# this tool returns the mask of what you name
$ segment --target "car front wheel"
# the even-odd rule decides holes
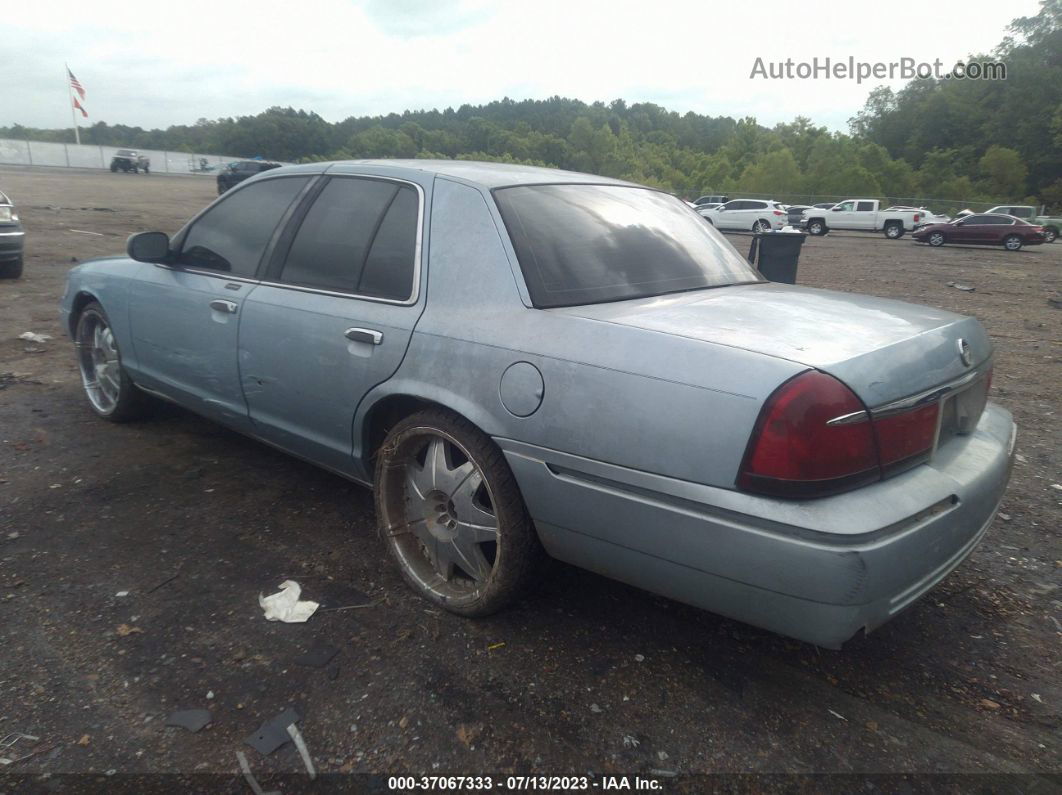
[[[495,443],[465,419],[443,409],[427,409],[400,421],[388,434],[379,451],[375,471],[375,496],[378,526],[405,580],[419,595],[453,613],[471,617],[489,615],[509,605],[529,584],[543,552],[510,468]]]
[[[927,241],[931,246],[938,247],[944,245],[945,239],[943,233],[935,232],[928,235]]]
[[[143,412],[147,398],[133,383],[123,369],[117,341],[104,310],[98,302],[91,302],[82,311],[78,319],[75,335],[78,363],[84,390],[94,411],[101,417],[116,422],[125,422],[139,417]]]
[[[0,278],[7,279],[16,279],[21,277],[23,273],[23,256],[20,255],[17,259],[4,263],[0,263]]]
[[[1017,251],[1021,249],[1023,244],[1022,239],[1017,235],[1008,235],[1003,241],[1004,248],[1009,251]]]

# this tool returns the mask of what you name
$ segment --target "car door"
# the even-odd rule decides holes
[[[741,200],[735,200],[726,203],[717,208],[713,213],[712,218],[717,228],[724,229],[730,229],[737,228],[737,224],[740,224],[741,212],[745,202]]]
[[[851,216],[851,228],[863,230],[873,230],[876,224],[877,216],[874,201],[857,201]]]
[[[398,369],[423,306],[419,287],[426,186],[389,178],[361,176],[329,176],[308,205],[300,209],[281,238],[264,279],[244,303],[240,324],[239,351],[243,389],[257,436],[316,463],[359,478],[369,477],[352,458],[352,423],[359,402],[371,388],[387,379]]]
[[[963,219],[962,224],[956,226],[955,233],[952,237],[954,243],[981,244],[987,243],[994,230],[990,223],[992,216],[972,215]]]
[[[278,229],[310,181],[310,176],[291,176],[262,181],[227,193],[197,218],[174,240],[175,264],[146,266],[131,285],[130,322],[138,369],[136,381],[181,403],[197,412],[240,429],[249,429],[248,413],[240,381],[237,357],[239,311],[256,284],[258,267]]]
[[[840,229],[854,229],[855,201],[845,201],[835,206],[829,211],[826,225]]]

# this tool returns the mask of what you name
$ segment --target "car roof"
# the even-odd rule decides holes
[[[326,162],[296,166],[283,167],[270,173],[276,175],[290,171],[302,173],[309,171],[326,172],[338,166],[362,166],[372,168],[387,168],[389,173],[394,174],[399,171],[419,172],[454,178],[489,188],[539,184],[600,184],[646,187],[633,183],[597,175],[549,168],[515,164],[472,161],[401,159],[367,159]]]

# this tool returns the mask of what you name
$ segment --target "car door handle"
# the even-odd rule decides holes
[[[210,302],[210,308],[217,311],[231,314],[235,314],[237,311],[237,304],[234,302],[226,300],[217,299]]]
[[[345,331],[345,336],[349,341],[370,343],[374,345],[378,345],[382,343],[383,337],[383,333],[379,331],[360,328],[350,328]]]

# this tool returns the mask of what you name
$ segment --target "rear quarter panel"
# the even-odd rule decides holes
[[[427,304],[401,367],[392,379],[374,389],[359,409],[356,428],[377,400],[400,393],[438,402],[464,415],[492,437],[520,441],[592,459],[706,484],[732,486],[753,425],[764,400],[780,382],[807,368],[792,362],[660,333],[614,325],[528,307],[522,299],[518,275],[490,194],[475,187],[439,177],[433,195]],[[528,417],[517,416],[507,409],[501,393],[501,378],[511,364],[527,361],[542,375],[542,405]]]

